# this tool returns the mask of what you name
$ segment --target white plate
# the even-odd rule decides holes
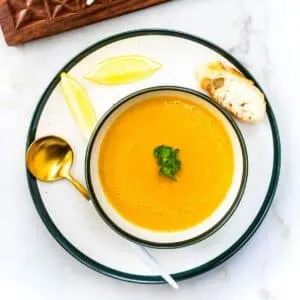
[[[77,56],[62,69],[78,79],[88,90],[99,118],[116,102],[128,94],[143,88],[159,85],[177,85],[198,90],[198,85],[195,78],[195,67],[216,59],[233,65],[248,77],[255,81],[248,71],[236,60],[226,52],[214,45],[199,38],[182,33],[163,30],[142,30],[120,34],[96,43]],[[244,196],[238,208],[228,222],[217,232],[205,240],[194,245],[178,249],[149,249],[166,270],[178,280],[188,278],[214,268],[237,252],[252,236],[262,221],[272,201],[277,185],[280,168],[280,148],[279,135],[275,118],[268,103],[268,117],[264,122],[257,125],[239,124],[247,146],[249,162],[248,180]],[[124,280],[149,283],[164,282],[157,274],[152,274],[134,253],[128,243],[108,227],[99,216],[92,205],[83,200],[80,194],[64,181],[57,182],[50,184],[38,182],[28,172],[28,182],[33,199],[39,214],[55,239],[73,256],[96,271]],[[73,175],[84,182],[84,158],[87,143],[82,137],[67,107],[59,85],[59,72],[46,90],[37,107],[29,131],[28,144],[38,137],[53,134],[60,136],[69,141],[75,152]],[[84,80],[81,76],[99,61],[114,56],[140,53],[161,63],[164,67],[148,79],[131,84],[115,86],[101,86]]]

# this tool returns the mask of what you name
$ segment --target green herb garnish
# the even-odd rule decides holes
[[[177,156],[179,152],[179,149],[173,149],[172,147],[164,145],[160,145],[154,149],[154,155],[160,168],[159,173],[160,175],[168,177],[174,180],[176,180],[175,174],[176,176],[176,174],[179,170],[181,166],[181,162],[178,158]]]

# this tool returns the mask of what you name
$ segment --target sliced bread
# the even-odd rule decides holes
[[[256,87],[252,81],[248,79],[242,74],[232,67],[226,66],[222,62],[216,61],[197,69],[197,78],[200,84],[200,87],[206,91],[213,99],[230,112],[237,118],[242,121],[253,123],[259,122],[264,119],[266,112],[266,102],[263,93]]]

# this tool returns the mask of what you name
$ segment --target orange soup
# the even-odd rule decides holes
[[[99,173],[102,186],[107,199],[118,212],[128,221],[141,227],[157,231],[176,231],[186,229],[198,224],[210,216],[220,204],[225,197],[232,182],[234,169],[234,152],[230,136],[225,126],[218,116],[199,102],[199,104],[183,96],[161,96],[157,94],[146,100],[137,103],[127,109],[116,118],[106,132],[101,145],[99,160]],[[176,175],[176,181],[166,177],[159,175],[159,167],[153,153],[154,149],[161,144],[180,149],[179,156],[181,163],[181,168]]]

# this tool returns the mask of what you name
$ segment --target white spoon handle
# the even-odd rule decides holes
[[[170,274],[166,272],[152,255],[146,248],[138,245],[134,243],[129,242],[130,245],[139,256],[144,263],[154,274],[158,274],[159,275],[173,288],[177,290],[179,286],[176,282],[170,275]]]

